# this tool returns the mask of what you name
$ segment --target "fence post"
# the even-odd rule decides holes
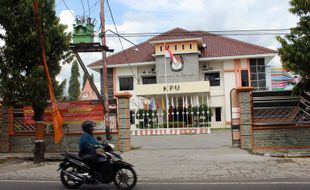
[[[130,137],[131,139],[130,126],[130,109],[129,100],[132,95],[128,93],[121,93],[123,94],[118,94],[114,95],[118,98],[117,115],[118,113],[118,147],[119,151],[130,151],[131,149],[131,142]]]
[[[10,152],[10,134],[9,134],[12,129],[13,123],[12,118],[13,120],[13,115],[12,108],[8,108],[7,106],[3,105],[1,110],[2,114],[2,126],[1,124],[2,129],[1,138],[1,152],[5,152],[6,153]]]
[[[245,87],[241,88],[236,89],[239,93],[240,114],[240,137],[241,148],[244,149],[251,150],[252,148],[252,100],[251,92],[253,88],[249,87]]]

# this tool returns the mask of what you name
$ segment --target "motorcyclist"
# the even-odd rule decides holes
[[[106,160],[105,159],[103,152],[102,154],[101,152],[99,156],[98,153],[97,149],[100,145],[99,142],[94,138],[93,133],[94,129],[97,125],[94,121],[88,120],[87,120],[82,123],[82,129],[84,132],[81,136],[79,144],[79,150],[80,148],[79,154],[84,160],[89,161],[92,165],[96,165],[98,162]]]

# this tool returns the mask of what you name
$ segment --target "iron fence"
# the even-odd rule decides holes
[[[171,108],[167,111],[147,109],[140,109],[135,112],[131,116],[136,119],[136,128],[141,129],[145,129],[168,128],[189,128],[210,127],[212,113],[210,108],[205,105],[200,105],[202,106],[182,109],[184,108]],[[168,122],[167,121],[168,118]]]
[[[253,92],[252,95],[253,99],[252,100],[253,109],[252,110],[252,118],[254,126],[257,125],[292,125],[292,124],[296,125],[306,123],[310,123],[310,108],[309,110],[310,104],[310,96],[308,93],[304,93],[299,96],[292,96],[290,91],[277,91],[273,92]]]

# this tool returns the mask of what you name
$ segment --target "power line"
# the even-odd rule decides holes
[[[259,29],[255,30],[224,30],[204,31],[199,31],[179,32],[171,32],[167,33],[153,32],[132,33],[124,33],[118,34],[124,37],[150,37],[159,35],[160,36],[169,36],[173,37],[178,36],[202,36],[200,35],[209,36],[215,35],[232,36],[237,36],[258,35],[283,35],[288,34],[290,29]],[[117,35],[113,34],[107,34],[107,37],[117,37]]]
[[[90,18],[90,7],[89,0],[87,0],[88,9],[89,15]]]
[[[121,40],[121,35],[119,35],[118,31],[114,18],[109,2],[109,0],[106,0],[107,2],[108,7],[111,17],[115,30],[116,34],[117,35],[121,46],[125,57],[127,63],[131,71],[133,76],[137,81],[139,84],[139,81],[138,77],[136,77],[135,73],[133,71],[131,64],[130,65],[129,60],[128,58],[125,50]],[[140,101],[140,103],[144,105],[141,99],[139,98],[138,97],[138,101]]]
[[[68,6],[65,1],[66,0],[62,0],[62,1],[67,9],[67,11],[68,9],[74,18],[75,18],[75,16],[71,10],[71,8],[70,10]]]
[[[122,49],[125,57],[126,61],[127,62],[134,77],[138,82],[140,80],[138,79],[133,71],[133,70],[129,62],[129,59],[128,58],[122,42],[120,36],[118,32],[118,31],[114,18],[109,2],[109,0],[106,0],[107,2],[108,7],[111,17],[115,30],[116,34],[117,34],[119,35],[117,35]]]
[[[83,15],[85,18],[85,10],[83,2],[83,0],[81,0],[81,2],[83,10]]]
[[[232,33],[229,33],[225,34],[205,34],[202,36],[272,36],[285,35],[290,33],[250,33],[240,34]],[[118,34],[122,36],[122,37],[131,38],[148,37],[154,37],[159,35],[154,34],[146,35],[126,35]],[[176,35],[168,34],[162,34],[160,36],[167,36],[174,37],[183,36],[181,35],[174,34]],[[107,37],[118,37],[118,35],[112,34],[107,34],[106,38]],[[187,35],[185,36],[189,36],[191,35]],[[195,36],[198,37],[200,36]],[[195,37],[194,35],[193,37]]]
[[[100,1],[101,0],[97,0],[96,4],[95,2],[91,7],[90,5],[89,12],[91,12],[92,9],[95,8]],[[88,14],[90,15],[92,14]]]

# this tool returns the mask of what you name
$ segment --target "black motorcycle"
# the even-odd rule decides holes
[[[60,177],[62,182],[65,187],[69,189],[74,189],[78,188],[83,184],[98,184],[102,183],[107,184],[114,183],[118,189],[123,190],[129,190],[135,187],[137,181],[137,177],[132,165],[123,161],[120,155],[114,152],[114,145],[109,143],[105,143],[101,145],[95,147],[98,148],[102,148],[105,152],[105,160],[98,161],[94,167],[94,163],[86,160],[75,154],[67,153],[61,154],[63,161],[61,162],[57,171],[61,170]]]

